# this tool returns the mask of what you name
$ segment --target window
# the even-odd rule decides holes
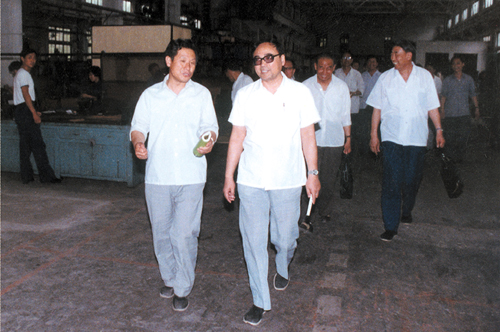
[[[194,20],[194,27],[197,29],[201,29],[201,20],[195,19]]]
[[[319,38],[319,42],[318,46],[321,48],[323,48],[327,46],[327,38],[325,37],[321,37]]]
[[[478,13],[479,9],[479,1],[477,1],[472,5],[471,10],[471,16],[473,16]]]
[[[48,37],[49,43],[48,47],[49,51],[49,54],[53,54],[57,52],[64,54],[71,54],[71,30],[67,28],[48,26],[49,33],[48,31],[49,36]]]
[[[498,33],[497,36],[497,47],[500,47],[500,33]]]
[[[489,7],[493,4],[493,0],[485,0],[484,3],[484,8],[488,8]]]
[[[490,42],[491,40],[491,36],[484,36],[483,39],[484,42]]]
[[[462,14],[462,21],[465,21],[468,17],[468,10],[467,8],[465,9],[464,10]]]
[[[180,15],[180,21],[181,25],[186,26],[188,26],[188,20],[187,16],[182,15],[181,17]]]
[[[448,28],[450,29],[452,26],[452,19],[449,19],[447,25]]]
[[[103,5],[103,1],[101,0],[86,0],[86,2],[91,4],[96,5],[102,6]]]
[[[459,23],[460,21],[460,16],[458,13],[455,17],[455,25]]]
[[[123,11],[127,12],[131,12],[131,1],[124,0],[123,3]]]

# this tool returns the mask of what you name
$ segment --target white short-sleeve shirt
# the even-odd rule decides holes
[[[253,82],[253,79],[249,76],[241,72],[237,79],[236,80],[233,84],[231,94],[231,100],[234,102],[237,92],[243,87]]]
[[[432,75],[428,71],[413,64],[412,71],[406,83],[399,71],[393,68],[385,72],[381,75],[367,100],[367,104],[373,107],[381,110],[381,124],[380,128],[382,141],[390,141],[405,146],[426,146],[428,135],[428,112],[439,107],[440,103]]]
[[[260,79],[241,89],[237,94],[229,120],[235,126],[242,126],[246,128],[246,136],[243,142],[243,150],[239,162],[237,182],[244,185],[269,190],[294,188],[303,186],[306,182],[306,168],[302,148],[300,130],[319,121],[320,119],[312,96],[308,88],[302,84],[289,79],[282,72],[283,80],[277,91],[273,94],[264,87]]]
[[[353,68],[351,68],[347,75],[346,75],[341,67],[334,72],[335,76],[344,81],[348,85],[350,92],[354,92],[358,90],[363,94],[365,90],[364,81],[361,75],[361,73]],[[351,113],[359,113],[360,103],[360,96],[353,96],[351,99]]]
[[[190,80],[178,95],[168,88],[166,84],[168,76],[161,82],[155,84],[144,91],[140,97],[135,110],[131,125],[131,131],[138,131],[148,138],[147,142],[148,156],[146,167],[145,183],[149,184],[162,185],[182,185],[206,183],[206,156],[198,157],[193,154],[193,149],[199,141],[201,135],[207,131],[213,131],[218,135],[218,125],[211,95],[208,89]]]
[[[302,83],[309,88],[312,94],[321,119],[319,123],[319,130],[316,131],[316,137],[317,145],[321,147],[338,147],[343,146],[345,141],[343,127],[351,125],[351,116],[350,112],[351,106],[351,100],[349,90],[347,84],[340,79],[332,75],[332,79],[325,92],[317,79],[317,75],[313,76]]]
[[[35,101],[35,91],[33,78],[29,72],[22,68],[20,68],[17,72],[14,79],[13,94],[14,105],[18,105],[25,102],[22,92],[22,87],[27,86],[29,87],[28,91],[32,101]]]

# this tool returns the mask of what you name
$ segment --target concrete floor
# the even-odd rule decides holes
[[[389,244],[378,239],[383,230],[380,207],[381,166],[379,161],[367,159],[355,167],[355,194],[352,200],[336,199],[333,222],[315,224],[314,234],[302,234],[295,257],[290,267],[291,283],[285,292],[271,291],[273,309],[264,315],[263,321],[257,328],[244,324],[242,318],[252,303],[238,226],[238,208],[224,206],[222,194],[224,168],[227,145],[219,142],[210,157],[195,285],[189,298],[190,305],[187,311],[180,313],[171,310],[171,300],[160,298],[158,292],[162,284],[153,251],[151,231],[144,203],[144,185],[129,189],[126,184],[67,178],[59,185],[33,183],[22,186],[18,174],[2,173],[1,276],[1,331],[482,331],[500,332],[500,154],[491,150],[480,140],[470,145],[467,161],[460,165],[466,188],[462,196],[456,199],[448,199],[439,175],[436,160],[429,158],[414,212],[414,224],[400,226],[399,235]],[[270,260],[270,283],[276,269]]]

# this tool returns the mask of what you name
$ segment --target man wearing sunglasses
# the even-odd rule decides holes
[[[261,321],[263,313],[271,309],[271,305],[268,281],[268,253],[267,249],[269,230],[271,243],[276,247],[276,271],[273,282],[275,290],[285,290],[289,281],[288,267],[294,253],[299,235],[298,224],[300,213],[300,196],[304,183],[308,195],[314,203],[320,191],[317,166],[317,151],[314,126],[320,119],[312,95],[307,87],[286,77],[281,71],[285,61],[284,53],[279,44],[275,42],[265,42],[258,45],[253,55],[253,62],[256,73],[261,79],[241,89],[236,97],[229,120],[234,125],[229,143],[225,177],[224,192],[225,198],[230,202],[234,201],[236,193],[234,174],[239,163],[237,180],[240,203],[239,221],[245,257],[254,304],[244,317],[244,322],[257,326]]]

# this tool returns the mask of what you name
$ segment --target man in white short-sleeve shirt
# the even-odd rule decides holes
[[[226,65],[225,74],[231,82],[233,82],[231,93],[231,101],[234,103],[235,98],[238,91],[245,86],[252,83],[253,79],[248,75],[243,72],[241,66],[237,61],[233,60],[229,60]]]
[[[376,155],[382,150],[384,168],[382,190],[382,211],[385,231],[381,236],[382,241],[390,241],[396,235],[400,222],[407,223],[412,222],[411,212],[414,206],[417,192],[422,178],[428,133],[428,117],[432,120],[437,130],[436,141],[438,147],[443,147],[445,142],[442,131],[438,109],[440,105],[432,77],[428,71],[415,65],[412,61],[412,57],[415,52],[415,48],[412,42],[405,40],[396,40],[392,49],[391,57],[394,67],[381,75],[367,100],[367,104],[373,106],[370,148]],[[377,132],[380,123],[381,145]]]
[[[145,191],[148,210],[152,227],[154,247],[164,285],[160,291],[160,296],[167,298],[174,297],[172,306],[175,311],[185,311],[188,306],[188,296],[194,284],[196,259],[203,201],[203,191],[206,180],[206,160],[204,155],[211,151],[218,134],[218,125],[211,95],[208,89],[191,80],[197,61],[194,45],[190,40],[177,39],[170,42],[165,52],[165,60],[170,72],[162,82],[157,83],[145,90],[137,103],[131,125],[131,138],[136,156],[146,161]],[[207,132],[211,134],[206,146],[197,148],[197,152],[201,157],[196,156],[193,151],[203,134]],[[147,148],[145,144],[147,137]]]
[[[37,58],[36,51],[31,49],[24,49],[20,55],[22,65],[14,77],[13,90],[13,100],[15,106],[14,117],[19,133],[19,138],[20,170],[22,183],[27,184],[34,181],[34,174],[30,158],[32,153],[37,166],[40,182],[45,183],[60,183],[61,179],[57,178],[49,162],[48,156],[46,152],[46,145],[43,139],[40,127],[42,113],[37,110],[35,104],[36,97],[34,83],[33,79],[30,73],[36,64]]]
[[[253,325],[259,324],[264,312],[271,309],[271,305],[268,281],[268,254],[267,249],[269,229],[271,241],[277,249],[276,262],[277,273],[274,277],[274,289],[283,290],[289,285],[288,267],[294,253],[299,235],[298,224],[300,212],[300,196],[304,183],[308,194],[314,203],[320,189],[317,166],[317,155],[314,126],[320,119],[310,92],[304,85],[289,79],[280,71],[285,63],[285,56],[278,43],[264,42],[257,47],[253,54],[253,61],[255,70],[260,79],[241,89],[236,97],[229,120],[233,125],[228,150],[224,189],[225,198],[230,202],[234,201],[236,193],[234,174],[239,163],[237,180],[240,203],[239,223],[243,241],[244,252],[253,299],[253,307],[244,315],[244,322]],[[306,164],[309,171],[306,179]]]
[[[318,149],[318,156],[319,178],[322,186],[322,190],[318,200],[317,211],[321,220],[329,221],[331,217],[333,195],[339,166],[341,161],[342,153],[349,154],[351,150],[351,115],[350,110],[351,100],[348,85],[333,74],[335,67],[335,61],[332,55],[325,53],[318,56],[314,66],[317,73],[302,83],[310,89],[321,118],[319,128],[316,132],[316,138]],[[311,218],[307,218],[302,212],[300,228],[312,231]]]

